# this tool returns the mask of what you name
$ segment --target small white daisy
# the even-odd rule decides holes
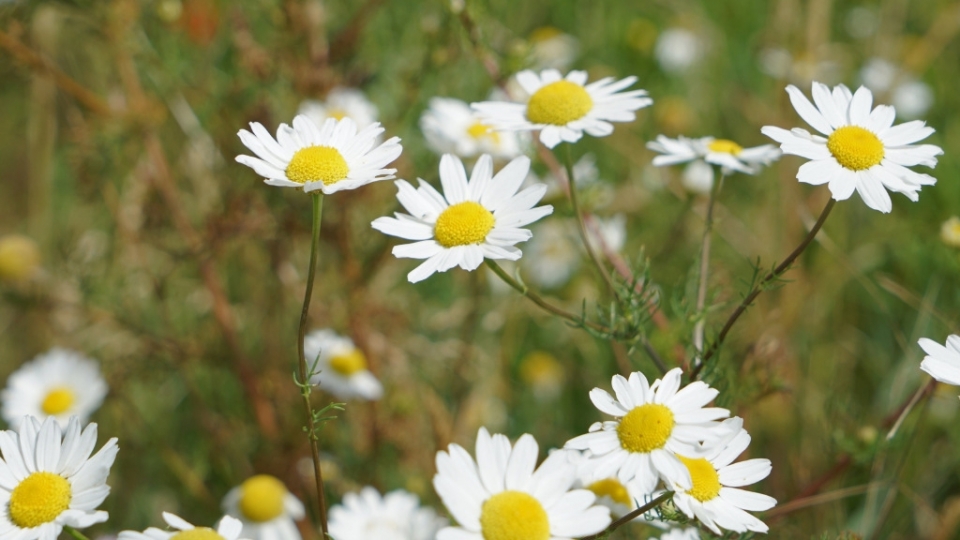
[[[734,460],[747,449],[751,440],[750,436],[742,427],[742,418],[736,417],[725,421],[717,431],[721,435],[699,447],[693,457],[679,456],[692,478],[692,487],[688,488],[677,484],[672,485],[675,492],[673,500],[677,507],[689,517],[697,519],[719,536],[721,528],[741,533],[749,531],[766,533],[769,529],[764,523],[747,512],[768,510],[776,505],[776,500],[766,495],[743,490],[738,488],[753,484],[767,477],[771,471],[771,462],[766,459],[751,459],[733,464]]]
[[[960,247],[960,217],[952,216],[942,223],[940,231],[940,239],[946,244],[953,247]]]
[[[240,520],[226,515],[219,521],[216,530],[205,527],[196,527],[185,520],[171,513],[165,512],[162,514],[164,521],[176,531],[167,531],[152,527],[142,532],[132,531],[123,531],[118,535],[118,540],[239,540],[243,526]]]
[[[97,362],[71,350],[55,348],[24,364],[9,377],[6,388],[0,394],[3,418],[11,426],[17,425],[22,417],[29,415],[41,419],[54,417],[63,428],[71,416],[77,416],[81,423],[85,423],[93,412],[100,406],[109,389],[101,375]]]
[[[575,224],[567,220],[553,219],[537,224],[533,230],[534,234],[527,248],[527,255],[521,264],[527,272],[530,281],[543,288],[554,288],[564,285],[574,274],[581,261],[581,253]]]
[[[354,121],[359,129],[365,128],[375,123],[378,118],[378,108],[368,100],[363,92],[357,89],[339,87],[330,90],[324,101],[312,100],[304,100],[299,107],[298,114],[306,116],[317,125],[323,125],[326,120],[331,118],[337,120],[348,118]]]
[[[497,102],[491,101],[471,104],[486,123],[499,130],[514,131],[531,131],[540,130],[540,141],[549,148],[553,148],[562,142],[577,142],[585,132],[593,137],[602,137],[611,134],[613,130],[612,122],[629,122],[635,119],[635,111],[653,103],[644,89],[617,93],[637,82],[635,77],[628,77],[618,81],[610,76],[587,85],[587,73],[583,71],[571,71],[565,78],[556,69],[546,69],[539,74],[529,70],[521,71],[515,78],[530,97],[526,103]]]
[[[419,282],[436,272],[444,272],[458,265],[466,271],[476,270],[484,258],[518,260],[523,253],[513,245],[530,239],[532,235],[529,230],[521,228],[551,213],[554,209],[550,205],[534,207],[547,190],[545,185],[534,185],[516,193],[528,174],[530,159],[524,156],[514,159],[494,176],[492,158],[485,154],[479,158],[468,181],[462,161],[447,153],[440,160],[440,176],[444,196],[421,179],[419,190],[403,180],[396,181],[399,201],[410,214],[395,213],[395,217],[381,217],[372,222],[372,226],[383,233],[418,242],[393,247],[393,254],[399,258],[427,259],[407,275],[411,283]]]
[[[362,489],[359,494],[349,493],[344,496],[341,505],[335,505],[330,509],[329,530],[331,537],[337,540],[434,540],[439,530],[447,525],[447,520],[438,516],[432,508],[421,507],[417,496],[403,490],[395,490],[383,496],[374,488],[367,486]]]
[[[537,469],[538,446],[531,434],[522,435],[514,447],[503,434],[490,435],[484,427],[479,429],[476,444],[476,462],[464,448],[452,443],[447,450],[438,452],[436,462],[438,472],[433,480],[434,487],[444,504],[459,526],[443,528],[437,535],[437,540],[504,540],[509,539],[540,540],[567,540],[600,532],[610,524],[609,509],[595,504],[596,496],[587,489],[570,489],[576,479],[576,466],[570,462],[565,452],[552,452]]]
[[[329,118],[320,127],[304,115],[298,115],[293,122],[293,127],[281,123],[275,140],[260,123],[250,123],[251,131],[241,130],[237,133],[243,143],[258,156],[240,155],[235,160],[250,167],[266,179],[265,183],[272,186],[302,188],[306,192],[321,190],[325,194],[358,187],[372,182],[394,178],[395,169],[383,168],[400,156],[402,148],[396,136],[375,147],[377,137],[385,130],[377,123],[373,123],[358,132],[356,123],[350,117],[339,120]]]
[[[243,524],[242,536],[251,540],[300,540],[301,536],[295,522],[303,518],[305,514],[304,506],[299,499],[288,491],[283,482],[271,475],[255,475],[229,491],[222,501],[223,511],[229,516],[239,519]]]
[[[635,479],[629,482],[622,482],[615,476],[598,477],[589,462],[591,454],[589,451],[563,450],[569,454],[569,458],[577,467],[577,487],[590,490],[597,496],[597,504],[601,504],[609,508],[613,517],[617,518],[622,517],[638,507],[637,502],[644,503],[645,498],[648,494],[643,492],[642,486]]]
[[[667,72],[676,73],[685,71],[699,61],[703,54],[704,46],[703,41],[694,33],[684,28],[669,28],[657,37],[654,54],[662,69]]]
[[[547,26],[534,29],[529,36],[529,42],[531,46],[529,58],[534,69],[544,69],[551,68],[561,70],[567,70],[579,53],[579,41],[575,37],[565,33],[554,27]]]
[[[366,357],[350,338],[339,335],[331,329],[323,329],[312,332],[305,337],[304,352],[308,366],[312,366],[315,360],[318,360],[316,368],[320,372],[311,379],[311,383],[340,398],[347,399],[378,400],[383,396],[383,387],[377,378],[368,370]]]
[[[744,149],[734,141],[710,137],[696,138],[679,137],[675,140],[660,134],[655,141],[648,142],[646,147],[661,154],[653,159],[653,166],[666,166],[702,160],[710,164],[720,166],[723,174],[728,175],[737,172],[754,175],[762,168],[779,159],[782,153],[775,145],[769,144]]]
[[[616,417],[615,421],[597,422],[590,427],[589,432],[568,441],[564,447],[591,451],[589,462],[593,469],[591,473],[598,477],[616,476],[621,482],[639,481],[642,493],[652,493],[660,477],[666,482],[690,486],[690,475],[676,453],[690,453],[692,446],[710,437],[711,431],[719,425],[716,420],[729,416],[729,411],[721,408],[704,408],[719,392],[700,381],[695,381],[680,390],[681,369],[676,367],[650,385],[643,373],[635,372],[627,379],[619,375],[613,376],[612,383],[616,398],[600,388],[594,388],[590,393],[591,402],[602,412]]]
[[[949,335],[944,346],[928,338],[922,338],[917,342],[927,355],[921,362],[921,369],[938,381],[960,387],[960,335]]]
[[[517,134],[510,132],[497,132],[481,122],[479,117],[466,102],[452,98],[436,97],[430,100],[429,107],[420,117],[420,127],[430,148],[439,154],[452,153],[464,158],[470,158],[486,153],[500,159],[510,159],[518,156],[521,152]]]
[[[603,218],[597,217],[593,220],[594,226],[588,228],[591,239],[596,245],[601,245],[605,248],[613,252],[618,252],[622,250],[625,244],[627,238],[626,223],[626,215],[619,213],[608,218]]]
[[[906,195],[910,200],[915,201],[922,186],[936,184],[936,178],[907,169],[918,164],[933,167],[937,164],[936,156],[943,153],[940,147],[928,144],[912,145],[935,132],[919,120],[893,126],[896,114],[892,106],[882,105],[872,108],[873,96],[869,89],[862,86],[853,94],[845,85],[837,85],[832,91],[825,85],[814,81],[812,93],[815,106],[792,84],[786,89],[797,112],[806,122],[825,136],[812,134],[801,128],[787,130],[772,126],[762,127],[763,133],[780,143],[784,153],[796,155],[812,160],[800,167],[796,178],[801,182],[817,185],[828,184],[834,200],[847,200],[855,190],[869,207],[885,213],[892,211],[892,203],[888,190]]]
[[[63,432],[54,418],[48,417],[42,423],[34,417],[28,416],[23,418],[17,431],[0,431],[0,538],[15,540],[55,540],[65,527],[84,528],[108,520],[108,512],[96,510],[109,493],[110,487],[105,483],[117,453],[117,439],[112,438],[91,458],[97,440],[97,424],[90,424],[81,430],[80,422],[76,417],[69,419]]]

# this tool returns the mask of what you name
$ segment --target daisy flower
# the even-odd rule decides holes
[[[554,219],[537,224],[533,230],[535,233],[527,248],[528,257],[524,259],[521,265],[526,270],[530,281],[544,288],[556,288],[566,283],[575,272],[581,261],[581,254],[575,224],[567,220]]]
[[[664,31],[657,39],[654,51],[655,56],[662,69],[667,72],[678,73],[685,71],[701,59],[704,49],[704,44],[696,34],[686,29],[680,28],[671,28]]]
[[[29,415],[41,419],[52,416],[63,428],[71,416],[77,416],[81,423],[85,423],[93,412],[100,406],[108,390],[107,384],[101,376],[97,362],[71,350],[55,348],[24,364],[9,377],[6,388],[0,394],[3,418],[11,426],[15,425],[25,416]]]
[[[281,123],[275,140],[260,123],[252,122],[250,126],[252,131],[239,130],[240,141],[258,156],[238,155],[236,161],[250,167],[266,178],[265,183],[272,186],[302,188],[306,193],[320,189],[326,195],[342,190],[353,189],[376,181],[394,178],[395,169],[383,168],[400,155],[402,149],[396,136],[375,147],[377,137],[385,130],[377,122],[358,131],[356,123],[350,118],[337,119],[329,118],[320,127],[304,115],[298,115],[293,122],[293,127]]]
[[[942,223],[940,231],[940,239],[946,244],[953,247],[960,247],[960,217],[952,216]]]
[[[331,329],[321,329],[313,332],[306,336],[304,343],[304,353],[309,365],[313,365],[314,360],[318,360],[316,368],[319,372],[311,378],[311,383],[340,398],[347,399],[378,400],[384,395],[382,385],[368,369],[366,356],[353,342],[350,338],[339,335]]]
[[[636,82],[636,77],[628,77],[616,82],[611,76],[587,85],[587,73],[583,71],[572,71],[564,78],[556,69],[546,69],[539,74],[529,70],[521,71],[515,78],[529,97],[526,103],[497,102],[491,101],[471,104],[483,120],[498,130],[513,131],[531,131],[540,130],[540,141],[551,149],[563,141],[572,143],[578,141],[584,133],[597,137],[607,136],[613,132],[612,122],[629,122],[635,119],[634,111],[653,104],[645,90],[636,90],[618,93]]]
[[[696,518],[718,535],[722,535],[720,528],[742,533],[748,531],[765,533],[769,529],[764,523],[747,512],[768,510],[776,505],[776,500],[766,495],[738,489],[766,478],[771,473],[771,462],[766,459],[750,459],[732,465],[735,459],[748,448],[751,437],[742,427],[742,418],[736,417],[724,421],[718,431],[721,435],[699,447],[692,457],[679,456],[692,478],[692,488],[673,484],[675,492],[673,500],[678,509],[691,518]]]
[[[882,105],[872,108],[873,98],[871,91],[862,85],[854,94],[843,84],[830,89],[824,84],[813,82],[813,105],[793,84],[786,89],[797,112],[807,123],[824,136],[813,134],[801,128],[787,130],[772,126],[764,126],[761,132],[780,143],[784,153],[797,155],[811,160],[800,167],[797,178],[800,182],[816,185],[827,184],[834,200],[847,200],[855,190],[869,207],[885,213],[892,211],[892,203],[887,190],[900,193],[915,201],[922,186],[935,184],[936,179],[928,175],[915,172],[907,168],[916,165],[935,166],[942,149],[934,145],[913,145],[935,131],[919,120],[893,126],[896,114],[892,106]]]
[[[781,157],[781,151],[771,144],[748,148],[744,148],[734,141],[710,137],[696,138],[679,137],[675,140],[660,134],[655,141],[648,142],[646,147],[661,154],[653,159],[653,166],[665,166],[701,160],[713,165],[720,166],[724,176],[737,172],[754,175],[762,168]]]
[[[63,432],[55,419],[49,416],[42,423],[33,416],[23,418],[17,431],[0,431],[0,538],[19,540],[55,540],[65,527],[84,528],[108,520],[108,512],[95,510],[109,494],[110,488],[105,483],[118,450],[115,438],[111,438],[96,454],[91,457],[97,438],[97,424],[90,424],[81,429],[78,418],[70,418]]]
[[[721,408],[704,408],[719,392],[702,382],[696,380],[680,390],[681,369],[676,367],[650,385],[643,373],[635,372],[627,379],[619,375],[613,376],[612,385],[617,398],[596,387],[590,393],[591,402],[602,412],[614,416],[617,420],[593,423],[588,433],[569,440],[564,447],[581,450],[590,450],[591,454],[588,462],[597,477],[615,476],[622,482],[630,482],[636,478],[640,484],[642,493],[651,493],[656,486],[658,477],[667,482],[689,487],[691,481],[690,474],[676,454],[690,452],[693,445],[710,437],[712,430],[719,425],[715,420],[729,416],[729,411]]]
[[[329,91],[325,101],[311,100],[304,100],[299,107],[298,114],[306,116],[317,125],[323,125],[326,120],[330,118],[337,120],[349,117],[361,130],[375,123],[378,117],[378,108],[368,100],[363,92],[357,89],[337,87]]]
[[[171,513],[166,512],[162,514],[164,521],[176,531],[167,531],[152,527],[142,532],[132,531],[123,531],[118,535],[118,540],[239,540],[243,526],[240,520],[229,516],[224,516],[218,524],[216,530],[205,527],[196,527],[185,520]]]
[[[575,37],[565,33],[554,27],[538,27],[532,31],[528,38],[530,49],[529,60],[536,69],[542,69],[551,68],[561,70],[568,69],[579,53],[579,41]]]
[[[927,355],[921,362],[921,369],[926,372],[939,382],[960,386],[960,335],[949,335],[944,346],[928,338],[922,338],[917,342]]]
[[[476,462],[464,448],[452,443],[446,451],[439,451],[436,458],[437,472],[433,484],[443,503],[459,525],[442,529],[437,536],[437,540],[502,540],[522,538],[526,540],[567,540],[600,532],[610,524],[609,510],[603,506],[594,505],[596,498],[590,490],[570,489],[576,479],[576,466],[570,462],[566,452],[554,452],[535,470],[539,447],[531,434],[522,435],[514,447],[503,434],[490,435],[485,428],[480,428],[476,443]]]
[[[521,153],[517,134],[509,132],[497,132],[481,122],[479,117],[466,102],[451,98],[435,97],[430,100],[429,107],[420,117],[420,127],[430,148],[439,154],[452,153],[464,158],[471,158],[483,153],[490,154],[495,158],[510,159]]]
[[[646,494],[636,480],[624,483],[614,476],[598,477],[589,463],[591,454],[589,451],[566,450],[572,463],[577,466],[577,487],[587,489],[595,494],[597,498],[597,503],[609,508],[613,517],[619,518],[637,508],[637,501],[644,501]]]
[[[349,493],[344,496],[342,504],[331,507],[329,514],[329,534],[337,540],[435,540],[438,530],[447,525],[447,520],[438,516],[432,508],[420,507],[418,497],[404,490],[395,490],[383,496],[374,488],[367,486],[362,489],[359,494]]]
[[[494,176],[492,158],[486,153],[479,158],[468,181],[462,161],[447,153],[440,161],[440,178],[444,192],[443,196],[421,178],[419,190],[403,180],[396,181],[399,201],[410,214],[395,213],[395,217],[381,217],[372,222],[372,226],[383,233],[418,242],[393,247],[393,254],[399,258],[427,259],[406,276],[411,283],[419,282],[436,272],[444,272],[458,265],[466,271],[476,270],[484,258],[518,260],[523,253],[513,245],[530,239],[532,235],[529,230],[521,228],[551,213],[554,209],[550,205],[534,207],[547,190],[545,185],[534,185],[516,193],[530,169],[530,159],[524,156],[515,158]]]
[[[255,475],[229,491],[223,500],[222,505],[226,515],[239,519],[243,526],[241,535],[252,540],[300,540],[301,536],[294,522],[303,518],[305,514],[301,501],[291,494],[281,480],[269,475]]]

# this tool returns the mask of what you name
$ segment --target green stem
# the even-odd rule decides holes
[[[703,313],[706,302],[713,222],[714,208],[724,181],[725,177],[722,173],[718,181],[713,187],[709,197],[702,243],[696,311],[700,318],[695,325],[693,337],[693,342],[697,355],[694,361],[694,367],[699,366],[701,362],[700,354],[703,350],[706,319]]]
[[[318,493],[318,509],[322,533],[325,539],[328,535],[325,496],[322,476],[319,449],[319,443],[312,409],[310,401],[310,388],[309,379],[312,374],[308,373],[307,363],[305,358],[304,345],[307,323],[318,257],[322,212],[323,193],[319,191],[312,192],[312,223],[310,259],[306,286],[298,332],[298,369],[304,408],[307,418],[309,430],[308,435],[314,467],[316,488]]]
[[[64,530],[71,536],[76,540],[88,540],[90,539],[77,530],[72,527],[68,526],[64,526]]]
[[[673,496],[674,492],[670,491],[666,491],[652,501],[636,509],[610,524],[605,530],[590,536],[584,537],[580,540],[594,540],[599,539],[612,532],[621,526],[629,522],[659,506],[669,498]]]

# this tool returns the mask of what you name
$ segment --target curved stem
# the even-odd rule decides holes
[[[717,338],[704,353],[702,363],[692,371],[691,378],[695,380],[706,363],[719,349],[732,327],[761,292],[773,281],[779,278],[803,252],[813,240],[825,222],[837,200],[830,199],[820,215],[817,221],[803,240],[777,267],[756,284],[729,317],[720,332]]]
[[[307,363],[305,358],[304,345],[307,323],[318,257],[321,224],[323,193],[318,191],[311,194],[312,198],[312,215],[311,248],[309,266],[305,292],[298,332],[298,370],[304,407],[308,423],[308,435],[314,467],[316,488],[318,493],[318,509],[322,534],[324,538],[328,538],[325,496],[321,468],[318,439],[313,411],[310,402],[310,388],[309,379],[312,374],[308,373]]]
[[[721,174],[718,182],[714,185],[709,197],[702,243],[698,291],[696,309],[697,314],[701,317],[695,325],[693,336],[693,344],[698,354],[694,361],[695,368],[701,364],[700,354],[703,350],[706,320],[703,312],[706,301],[713,222],[714,208],[726,175]]]
[[[90,540],[86,536],[74,528],[69,526],[64,526],[64,530],[72,537],[77,540]]]
[[[650,502],[632,511],[609,525],[605,530],[590,536],[584,537],[580,540],[595,540],[603,537],[607,534],[614,531],[621,526],[633,520],[647,512],[659,506],[675,493],[671,491],[667,491],[662,494]]]
[[[568,142],[566,149],[564,163],[568,179],[569,187],[568,191],[573,209],[577,219],[581,239],[588,254],[593,263],[597,268],[611,293],[614,297],[618,297],[611,275],[593,248],[589,238],[584,219],[583,214],[579,206],[577,192],[577,188],[574,175],[571,146]]]

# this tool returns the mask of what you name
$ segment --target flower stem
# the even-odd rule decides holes
[[[612,532],[621,526],[633,520],[651,510],[659,506],[675,493],[671,491],[667,491],[662,494],[650,502],[632,511],[609,525],[605,530],[590,536],[584,537],[580,540],[594,540],[599,539]]]
[[[86,536],[77,530],[72,527],[68,526],[64,526],[64,530],[71,536],[76,540],[90,540]]]
[[[306,329],[318,257],[321,224],[323,193],[318,191],[311,194],[312,198],[312,223],[310,261],[298,333],[298,370],[304,407],[308,423],[308,435],[314,467],[316,488],[318,493],[318,509],[322,534],[324,538],[328,536],[325,495],[322,476],[319,449],[319,445],[314,416],[310,401],[310,388],[309,379],[311,375],[308,371],[304,348]]]
[[[696,312],[700,318],[695,325],[693,336],[693,343],[698,355],[694,360],[694,367],[698,367],[702,362],[700,355],[703,350],[706,319],[703,313],[706,301],[713,222],[713,216],[715,204],[723,185],[725,175],[721,174],[717,183],[713,186],[709,198],[702,242],[698,292],[696,304]]]
[[[717,352],[731,329],[739,318],[766,287],[781,276],[803,252],[813,240],[825,222],[837,200],[830,199],[820,215],[817,221],[803,240],[778,266],[753,286],[751,290],[729,317],[717,337],[703,355],[702,362],[691,373],[691,379],[696,380],[700,372],[710,358]]]

